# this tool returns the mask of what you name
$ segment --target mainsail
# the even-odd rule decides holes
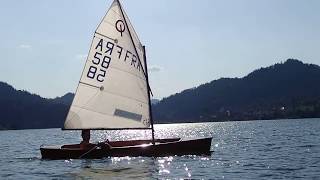
[[[149,90],[146,75],[146,66],[143,59],[144,50],[134,29],[118,0],[115,0],[95,32],[87,59],[75,96],[69,111],[64,125],[64,129],[112,129],[135,128],[150,128],[149,98]]]

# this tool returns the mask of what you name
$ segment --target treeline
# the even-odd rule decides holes
[[[59,102],[54,99],[46,99],[34,94],[30,94],[29,92],[25,91],[16,90],[11,86],[5,83],[0,82],[0,129],[28,129],[45,128],[62,127],[63,122],[69,106]]]
[[[189,89],[163,99],[159,102],[154,100],[153,112],[155,123],[195,122],[210,121],[256,120],[263,119],[306,118],[320,117],[320,66],[311,64],[305,64],[300,61],[289,58],[286,62],[277,64],[256,70],[242,78],[222,78],[199,86],[195,88]],[[64,96],[53,99],[47,99],[25,91],[17,90],[6,83],[0,82],[0,129],[56,128],[62,127],[69,107],[73,98],[73,94],[69,93]]]
[[[188,122],[211,121],[246,120],[271,119],[288,118],[301,118],[320,117],[320,67],[312,64],[305,64],[300,61],[293,59],[289,59],[285,62],[256,70],[242,78],[222,78],[199,86],[195,88],[189,89],[163,99],[153,107],[155,120],[158,122]]]

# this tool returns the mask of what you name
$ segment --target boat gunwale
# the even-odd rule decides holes
[[[204,141],[208,139],[211,139],[212,141],[212,137],[208,137],[204,138],[199,138],[195,139],[181,140],[180,138],[176,138],[180,140],[168,142],[156,142],[156,144],[152,144],[152,142],[151,142],[147,144],[129,145],[130,146],[112,146],[109,148],[114,149],[119,149],[139,147],[147,147],[160,145],[173,144],[179,142],[180,142],[198,141],[199,140]],[[54,150],[72,150],[76,151],[83,150],[83,151],[90,150],[90,148],[88,149],[75,148],[61,147],[64,145],[48,145],[50,146],[46,146],[40,147],[40,151],[41,149]],[[93,147],[98,147],[98,143],[96,144],[91,144],[95,146]],[[120,142],[118,141],[112,141],[115,142]],[[124,140],[123,142],[125,142]]]

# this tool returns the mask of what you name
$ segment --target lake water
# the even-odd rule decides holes
[[[188,138],[213,136],[211,149],[215,151],[209,156],[178,156],[154,158],[146,157],[138,157],[108,158],[96,160],[41,160],[39,148],[42,144],[50,145],[55,144],[63,144],[80,142],[80,132],[74,131],[62,131],[58,129],[24,130],[0,131],[0,179],[131,179],[178,179],[182,178],[203,179],[320,179],[320,119],[299,119],[295,120],[284,120],[237,122],[227,122],[165,125],[155,125],[156,137],[160,138],[171,137],[179,137]],[[92,137],[93,141],[102,141],[105,137],[114,140],[120,140],[130,138],[136,139],[150,137],[149,132],[145,131],[94,131]]]

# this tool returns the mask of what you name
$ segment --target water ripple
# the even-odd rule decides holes
[[[80,142],[80,131],[62,131],[58,129],[7,131],[0,131],[1,140],[0,153],[0,179],[119,179],[302,179],[320,179],[320,119],[301,120],[261,121],[205,123],[192,124],[156,125],[156,138],[162,138],[181,137],[185,139],[213,136],[213,140],[211,150],[215,150],[211,156],[174,156],[154,158],[148,157],[117,157],[94,160],[41,160],[39,150],[40,144],[63,144]],[[111,140],[140,139],[151,137],[150,131],[94,131],[92,135],[92,141],[101,141],[107,138]]]

